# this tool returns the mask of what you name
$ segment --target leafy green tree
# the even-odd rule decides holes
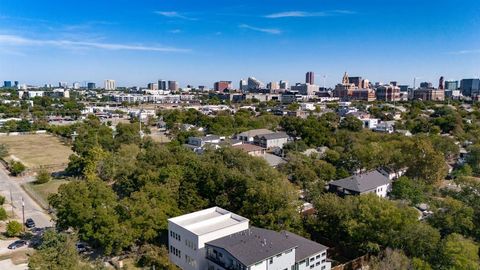
[[[375,270],[408,270],[413,269],[411,264],[411,260],[406,256],[404,254],[401,250],[395,250],[387,249],[381,256],[377,257],[373,257],[370,265],[370,269]]]
[[[339,128],[344,129],[355,132],[361,131],[363,127],[363,125],[362,121],[356,118],[355,116],[351,115],[347,115],[346,117],[341,120]]]
[[[427,184],[432,185],[437,184],[445,178],[448,172],[447,166],[443,154],[435,150],[430,142],[424,138],[414,139],[413,143],[405,146],[405,154],[409,157],[405,164],[408,169],[406,175],[414,179],[424,180]]]
[[[9,154],[9,150],[7,145],[5,144],[0,144],[0,158],[4,158],[8,156]]]
[[[474,242],[458,234],[455,233],[448,236],[444,239],[440,250],[438,263],[440,263],[439,267],[440,269],[465,270],[476,270],[480,269],[480,261],[478,253],[479,249],[478,245]]]
[[[43,184],[49,182],[51,179],[51,175],[46,169],[42,168],[37,174],[35,183],[38,184]]]
[[[142,267],[148,267],[150,268],[155,267],[159,269],[168,270],[174,270],[179,269],[175,265],[171,263],[168,257],[168,251],[164,246],[160,246],[152,245],[148,244],[141,247],[139,251],[140,255],[139,254],[138,265]]]
[[[6,231],[6,235],[9,237],[12,237],[19,236],[23,230],[23,228],[22,224],[17,221],[13,220],[7,223]]]
[[[2,207],[0,207],[0,220],[6,220],[8,217],[6,210]]]
[[[430,223],[437,228],[444,234],[458,233],[466,235],[469,235],[474,228],[474,211],[472,208],[460,201],[449,197],[448,197],[440,202],[439,208],[429,220]]]
[[[74,235],[68,235],[64,233],[58,233],[52,230],[47,230],[43,235],[41,244],[35,253],[30,257],[28,265],[29,269],[50,270],[54,270],[73,269],[71,270],[81,269],[80,257],[76,249],[76,240]]]
[[[15,161],[13,160],[10,164],[9,168],[10,172],[13,176],[18,176],[23,173],[26,169],[26,166],[22,163],[19,161]]]
[[[57,210],[57,227],[61,229],[73,228],[78,230],[81,239],[89,242],[95,246],[103,248],[106,254],[116,253],[129,246],[132,245],[132,230],[120,222],[119,214],[117,213],[119,204],[116,196],[112,189],[103,182],[97,179],[90,179],[85,181],[73,181],[60,187],[58,193],[50,196],[49,201],[52,206]]]
[[[421,181],[416,181],[404,176],[402,176],[394,182],[391,194],[394,198],[399,199],[405,199],[410,201],[414,205],[424,202],[426,198],[425,194],[426,190],[425,184]]]

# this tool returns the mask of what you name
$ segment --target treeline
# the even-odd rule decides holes
[[[265,121],[256,119],[273,117],[291,136],[301,138],[288,147],[288,163],[278,170],[269,167],[263,160],[230,148],[225,148],[198,155],[174,143],[161,145],[140,137],[138,123],[117,125],[115,133],[93,116],[74,128],[78,135],[73,146],[75,154],[71,156],[67,172],[79,179],[62,186],[49,201],[57,212],[57,224],[60,229],[75,228],[80,239],[103,250],[105,254],[117,254],[141,247],[140,261],[147,265],[165,266],[166,220],[170,217],[213,206],[219,206],[249,218],[253,225],[277,230],[287,229],[316,239],[321,236],[331,239],[354,256],[367,252],[376,255],[387,247],[398,250],[418,269],[478,269],[478,244],[479,236],[476,227],[480,227],[478,190],[469,192],[467,197],[462,193],[472,189],[472,183],[461,183],[467,188],[442,194],[439,185],[447,174],[447,160],[457,158],[458,147],[451,138],[432,134],[423,134],[409,138],[398,135],[380,134],[357,129],[359,123],[352,119],[341,120],[333,114],[325,114],[319,117],[310,116],[305,119],[290,117],[277,118],[268,114],[255,117],[252,113],[241,111],[240,115],[220,114],[221,120],[190,111],[178,111],[172,114],[162,113],[167,125],[173,128],[179,123],[190,123],[210,129],[223,121],[230,124],[241,123],[240,128],[222,124],[224,134],[242,131]],[[377,168],[385,165],[397,171],[408,167],[406,176],[394,186],[394,198],[403,202],[394,202],[371,196],[341,198],[331,194],[324,194],[325,183],[358,172]],[[315,216],[303,220],[298,211],[300,203],[298,199],[299,189],[303,189],[317,211]],[[425,222],[418,220],[418,212],[411,207],[421,202],[430,203],[434,216]],[[299,150],[322,146],[328,147],[322,155],[306,156]],[[62,130],[66,134],[73,132]]]

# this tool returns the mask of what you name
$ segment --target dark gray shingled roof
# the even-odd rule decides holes
[[[331,185],[341,187],[348,190],[355,191],[360,193],[372,190],[380,186],[387,184],[391,182],[388,178],[376,170],[365,173],[351,176],[350,177],[331,182],[328,184]]]
[[[258,135],[259,138],[263,138],[267,140],[283,138],[288,138],[288,135],[284,132],[275,132],[275,133],[260,135]]]
[[[287,231],[282,231],[281,233],[285,235],[288,240],[291,241],[297,245],[297,247],[295,251],[295,261],[298,262],[311,256],[327,250],[329,248],[316,242],[310,240],[303,237]]]
[[[249,266],[285,251],[296,247],[296,243],[290,240],[281,233],[269,230],[253,227],[249,229],[205,243],[207,245],[214,246],[225,250],[246,266]]]
[[[296,248],[295,261],[300,261],[310,256],[321,252],[328,249],[327,247],[287,231],[277,232],[271,230],[263,229],[255,227],[251,227],[250,229],[214,240],[210,242],[206,243],[206,245],[214,246],[225,250],[246,266],[249,266],[290,249]]]

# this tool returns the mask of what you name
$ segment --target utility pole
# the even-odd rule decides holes
[[[12,211],[12,218],[14,215],[14,211],[13,198],[12,191],[10,187],[10,199]]]
[[[22,222],[23,227],[23,231],[25,231],[25,207],[24,199],[22,196],[22,214],[23,224]]]

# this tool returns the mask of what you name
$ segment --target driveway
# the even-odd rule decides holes
[[[41,228],[46,227],[52,227],[53,223],[51,218],[29,195],[22,189],[21,184],[35,180],[31,177],[22,178],[24,177],[15,178],[17,177],[11,177],[3,166],[0,166],[0,194],[6,198],[6,202],[3,206],[8,213],[11,213],[12,209],[10,202],[11,197],[13,201],[14,212],[20,222],[22,222],[22,199],[23,197],[25,208],[25,219],[29,218],[33,219],[37,227]]]

